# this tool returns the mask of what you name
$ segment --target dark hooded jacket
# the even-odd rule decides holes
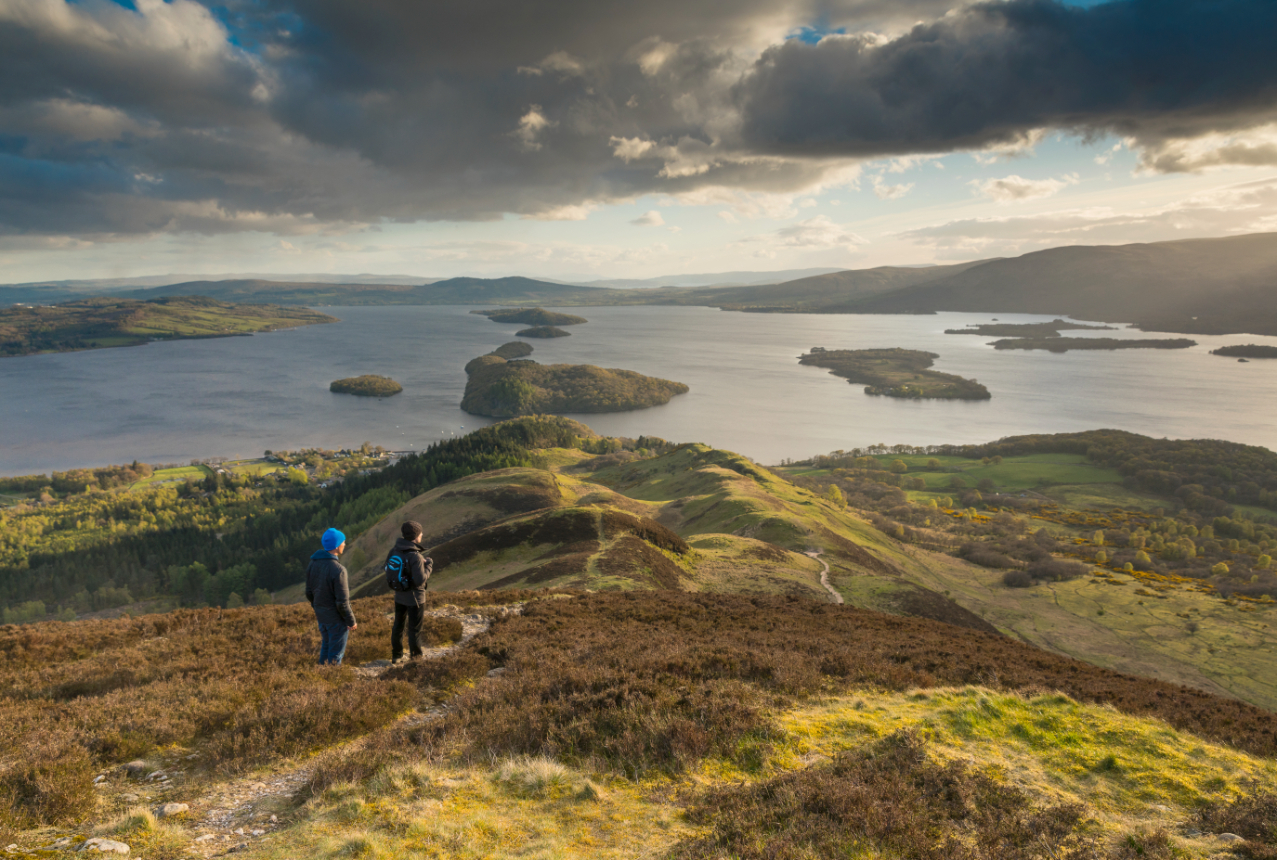
[[[424,605],[426,588],[433,569],[432,559],[423,556],[423,546],[411,540],[399,538],[390,554],[398,553],[404,557],[406,566],[410,573],[413,589],[409,591],[394,591],[396,604],[420,607]]]
[[[324,549],[312,554],[306,574],[306,597],[313,607],[319,624],[332,624],[341,623],[348,627],[355,627],[356,621],[350,606],[350,600],[347,571],[338,561],[337,555]]]

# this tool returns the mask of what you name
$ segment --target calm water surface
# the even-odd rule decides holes
[[[743,453],[765,463],[882,442],[916,444],[982,442],[1013,434],[1118,428],[1160,437],[1215,437],[1277,449],[1277,361],[1241,363],[1207,353],[1221,344],[1277,342],[1252,335],[1194,336],[1200,345],[1189,350],[1049,353],[993,350],[982,337],[943,335],[943,329],[992,320],[991,315],[946,313],[932,316],[776,315],[732,313],[703,308],[567,308],[590,319],[567,338],[531,342],[540,363],[593,363],[686,382],[692,390],[661,407],[626,413],[575,416],[603,434],[700,441]],[[325,309],[342,323],[246,337],[151,344],[143,347],[0,359],[0,474],[24,474],[131,461],[180,462],[211,456],[259,456],[265,449],[354,446],[366,440],[395,450],[416,448],[491,422],[459,411],[467,361],[511,339],[520,326],[493,323],[463,307],[362,307]],[[872,396],[821,369],[797,365],[797,356],[811,348],[916,348],[941,354],[934,369],[978,379],[993,393],[991,402],[908,401]],[[333,394],[327,386],[334,379],[366,373],[389,375],[404,385],[404,393],[385,401]],[[1109,332],[1074,332],[1078,336],[1151,337],[1157,334],[1121,329]],[[1051,317],[1001,314],[1001,322],[1039,322]]]

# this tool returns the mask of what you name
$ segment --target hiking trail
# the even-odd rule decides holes
[[[808,550],[804,554],[816,560],[822,564],[823,568],[820,578],[820,584],[831,596],[833,604],[844,604],[844,600],[841,594],[837,590],[833,588],[829,580],[830,566],[820,558],[823,550]]]
[[[296,807],[295,796],[311,780],[319,753],[342,749],[357,749],[368,740],[366,736],[331,746],[301,758],[279,762],[253,774],[204,787],[192,786],[199,794],[192,796],[182,791],[188,770],[199,761],[200,753],[164,759],[160,764],[149,763],[140,771],[141,761],[113,769],[123,774],[150,774],[134,780],[110,779],[125,790],[118,796],[126,804],[154,809],[175,801],[187,806],[178,820],[190,833],[193,843],[185,850],[195,857],[215,857],[249,849],[260,839],[280,829]],[[472,608],[465,612],[455,607],[446,607],[425,613],[427,617],[452,617],[462,621],[462,637],[452,644],[423,650],[422,660],[436,660],[454,652],[490,628],[494,619],[522,613],[522,604]],[[445,703],[420,711],[415,710],[398,718],[399,725],[417,726],[443,718],[450,709]],[[382,676],[393,664],[384,658],[353,667],[354,683],[373,681]],[[495,670],[491,677],[498,677],[502,670]]]

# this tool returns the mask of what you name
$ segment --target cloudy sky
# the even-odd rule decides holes
[[[0,0],[0,282],[234,271],[643,277],[683,272],[941,262],[1020,253],[1061,244],[1118,243],[1277,230],[1277,4],[1271,0],[1003,0],[971,4],[954,0],[552,0],[209,0]]]

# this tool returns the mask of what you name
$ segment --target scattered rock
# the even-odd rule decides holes
[[[1216,836],[1217,840],[1228,843],[1246,842],[1245,838],[1232,833],[1221,833]]]
[[[261,836],[265,834],[265,831],[260,829],[255,829],[251,831],[251,835],[256,836]]]
[[[201,843],[211,841],[217,838],[216,834],[205,834],[198,837],[194,840],[197,843]]]
[[[100,774],[94,778],[93,783],[96,784],[103,782],[106,778],[106,774]]]
[[[243,851],[249,848],[249,842],[241,842],[227,849],[226,853],[234,853]]]
[[[487,672],[487,677],[492,678],[497,678],[503,676],[507,671],[506,667],[496,667]]]
[[[61,838],[46,846],[46,850],[58,850],[70,847],[75,844],[75,837],[69,836]]]
[[[157,818],[165,818],[180,814],[189,811],[189,806],[183,803],[169,802],[161,805],[155,808],[154,813]]]
[[[147,769],[148,765],[143,760],[134,760],[124,765],[125,771],[132,776],[141,776]]]
[[[269,821],[273,824],[277,823],[278,819],[276,815],[273,814],[269,816]]]
[[[140,798],[137,794],[131,793],[125,793],[120,796],[120,800],[127,802],[137,802]]]
[[[78,850],[81,852],[100,853],[113,853],[123,855],[128,855],[131,851],[127,844],[113,840],[99,837],[89,838]]]

